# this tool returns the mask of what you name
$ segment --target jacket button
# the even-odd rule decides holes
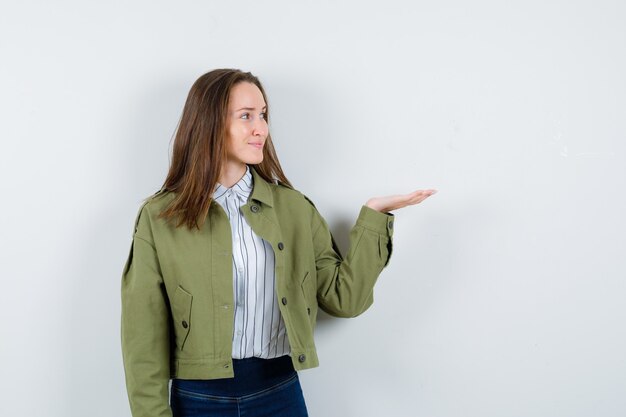
[[[392,229],[393,229],[393,221],[389,221],[389,228]]]
[[[279,242],[278,244],[278,248],[281,250],[283,250],[284,246],[282,242]]]
[[[306,356],[304,354],[300,354],[298,358],[299,362],[301,362],[301,363],[305,361],[306,360]]]
[[[183,319],[182,324],[183,328],[188,328],[188,323],[184,320]]]
[[[256,213],[257,212],[259,211],[259,207],[256,205],[252,205],[250,209],[251,209],[251,211]]]
[[[310,308],[307,308],[307,314],[310,315]]]
[[[285,297],[283,297],[282,300],[281,299],[283,305],[287,305],[287,298]]]

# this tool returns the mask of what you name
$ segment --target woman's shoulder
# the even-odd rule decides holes
[[[312,199],[303,192],[295,188],[279,183],[273,186],[277,200],[281,203],[286,203],[292,206],[307,212],[318,211]]]
[[[175,193],[164,188],[163,188],[148,196],[144,199],[142,204],[142,208],[147,207],[150,211],[163,209],[166,204],[175,196]]]
[[[141,217],[147,218],[145,217],[153,218],[161,212],[171,200],[174,196],[173,192],[166,190],[163,188],[144,198],[139,206],[135,219],[135,231],[137,231]]]
[[[270,184],[275,195],[281,198],[300,200],[302,199],[304,195],[301,191],[297,189],[292,186],[287,185],[279,181],[279,182]]]

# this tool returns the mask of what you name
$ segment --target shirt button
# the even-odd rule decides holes
[[[287,305],[287,298],[285,297],[283,297],[282,300],[281,299],[283,305]]]
[[[298,361],[302,363],[303,362],[305,362],[306,358],[307,357],[303,354],[301,354],[300,356],[299,354]]]
[[[282,242],[279,242],[278,245],[279,250],[283,250],[284,246]]]
[[[244,269],[243,271],[243,268],[239,268],[238,271],[241,273],[243,273]]]

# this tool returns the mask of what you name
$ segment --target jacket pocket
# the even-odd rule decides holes
[[[181,286],[178,286],[175,291],[172,304],[172,311],[174,323],[174,328],[176,343],[180,350],[182,351],[190,331],[192,322],[191,321],[191,309],[193,296],[182,288]]]
[[[393,243],[391,238],[385,237],[379,235],[378,239],[379,245],[379,255],[383,263],[383,267],[386,267],[388,265],[393,249]]]

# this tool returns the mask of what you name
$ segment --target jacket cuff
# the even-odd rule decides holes
[[[371,208],[364,204],[361,208],[356,224],[380,234],[392,237],[393,233],[394,213],[384,213]]]

